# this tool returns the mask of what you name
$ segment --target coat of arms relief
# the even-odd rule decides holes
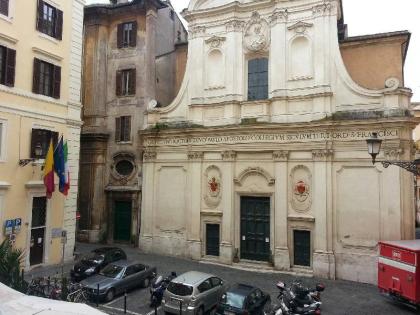
[[[244,42],[245,48],[250,51],[255,52],[266,51],[269,46],[270,42],[270,28],[268,22],[260,16],[258,12],[253,12],[251,19],[248,23],[245,29],[244,36]]]
[[[220,204],[221,198],[221,174],[219,168],[215,166],[209,166],[206,170],[204,174],[204,201],[208,207],[212,208],[216,208]]]
[[[290,174],[290,190],[289,197],[290,203],[293,209],[298,212],[306,212],[310,210],[312,202],[312,176],[310,171],[305,165],[299,165],[294,167]]]

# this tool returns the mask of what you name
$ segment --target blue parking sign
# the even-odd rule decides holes
[[[13,229],[15,221],[13,220],[6,220],[5,223],[5,235],[11,235],[13,233]]]
[[[20,232],[22,223],[22,219],[21,218],[17,218],[14,220],[14,224],[13,228],[15,233],[16,233]]]

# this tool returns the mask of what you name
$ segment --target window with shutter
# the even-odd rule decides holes
[[[137,34],[137,21],[132,21],[134,22],[122,23],[118,25],[117,34],[117,46],[118,48],[129,47],[134,47],[136,46]]]
[[[49,146],[51,139],[53,142],[54,149],[58,142],[58,136],[59,136],[58,132],[54,132],[50,130],[42,129],[32,129],[31,142],[31,158],[40,159],[44,159],[48,151]],[[37,152],[40,148],[41,154],[37,154]]]
[[[56,98],[60,98],[61,72],[61,67],[57,66],[41,60],[35,58],[34,63],[33,91],[34,93],[48,96]]]
[[[131,139],[131,116],[122,116],[116,118],[116,122],[115,139],[116,142],[129,142]]]
[[[5,82],[4,84],[10,87],[13,87],[15,82],[15,76],[16,56],[16,51],[12,49],[6,49],[6,53],[5,72]]]
[[[117,87],[117,96],[125,96],[134,95],[136,90],[136,70],[134,69],[129,69],[125,70],[122,70],[117,72],[117,83],[116,81]]]
[[[121,119],[122,118],[118,117],[116,119],[115,137],[115,139],[116,143],[117,142],[121,141]]]
[[[259,58],[257,59],[253,59],[248,61],[248,100],[252,101],[253,100],[263,100],[268,98],[268,58]]]
[[[5,84],[6,74],[6,64],[7,52],[7,48],[3,46],[0,46],[0,84]]]
[[[5,126],[4,122],[0,121],[0,160],[4,160],[4,142],[5,140],[3,135],[5,134],[4,127]]]
[[[37,26],[37,30],[43,33],[60,40],[62,39],[63,19],[63,12],[41,0],[38,0]]]
[[[9,0],[0,0],[0,14],[7,16],[9,15]]]
[[[122,141],[127,142],[131,140],[131,117],[129,116],[125,116],[124,118],[123,116],[122,122],[123,134]]]

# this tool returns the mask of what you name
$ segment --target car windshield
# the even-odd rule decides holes
[[[123,269],[122,267],[111,264],[101,270],[100,275],[111,278],[115,278],[120,274]]]
[[[94,253],[96,252],[91,252],[82,258],[83,263],[84,262],[88,262],[101,263],[105,258],[104,254]]]
[[[191,286],[180,283],[177,283],[171,282],[168,287],[167,290],[171,293],[180,296],[189,296],[191,295],[193,291],[193,287]]]
[[[240,295],[236,293],[230,292],[228,292],[222,296],[222,303],[226,305],[228,305],[232,307],[242,309],[244,304],[245,296]]]

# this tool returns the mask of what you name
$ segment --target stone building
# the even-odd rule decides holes
[[[81,158],[79,208],[81,214],[79,238],[94,242],[99,241],[134,241],[138,238],[141,192],[142,160],[139,141],[136,131],[143,127],[144,112],[148,106],[163,106],[170,103],[178,91],[185,68],[187,48],[187,33],[171,5],[170,1],[152,0],[118,1],[107,4],[85,6],[84,69],[84,109],[83,114],[84,124],[81,137]]]
[[[145,118],[147,128],[141,131],[143,158],[143,196],[142,201],[140,247],[143,251],[185,256],[189,258],[311,274],[318,276],[375,283],[377,275],[377,240],[410,239],[414,236],[413,178],[411,174],[397,167],[383,168],[380,163],[373,165],[365,141],[376,131],[384,141],[380,159],[412,159],[412,131],[418,121],[409,113],[411,90],[404,86],[403,67],[410,36],[407,31],[350,38],[346,33],[341,2],[333,0],[260,1],[252,0],[192,0],[183,15],[189,23],[189,54],[185,78],[177,97],[169,106],[149,109]]]
[[[61,231],[67,231],[67,241],[64,254],[65,260],[72,259],[75,241],[79,156],[81,120],[81,92],[82,30],[84,0],[43,0],[33,1],[1,0],[0,5],[0,222],[1,226],[0,243],[6,236],[14,241],[16,247],[25,251],[24,268],[29,269],[38,265],[58,264],[62,258]],[[56,140],[61,134],[68,143],[68,159],[70,170],[71,187],[66,199],[60,192],[57,184],[51,199],[47,199],[42,170],[50,139]]]

